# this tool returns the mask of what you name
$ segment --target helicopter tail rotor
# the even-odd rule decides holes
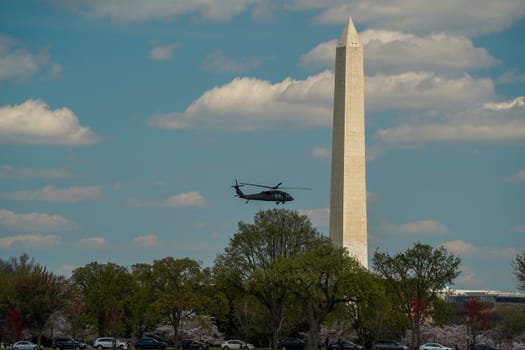
[[[240,190],[240,186],[241,187],[245,185],[241,183],[240,185],[237,180],[236,178],[235,183],[235,185],[230,186],[233,188],[235,188],[236,192],[236,196],[241,197],[241,199],[244,195],[244,193]]]

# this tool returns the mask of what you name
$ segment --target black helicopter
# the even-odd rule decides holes
[[[277,204],[281,203],[283,204],[286,202],[293,201],[294,199],[290,194],[284,191],[279,190],[279,188],[284,189],[293,189],[310,190],[310,188],[290,187],[280,187],[282,183],[278,183],[277,185],[273,186],[269,186],[256,184],[246,183],[239,183],[235,179],[235,185],[231,186],[236,189],[236,196],[240,198],[245,199],[247,204],[250,200],[269,201],[273,201]],[[245,185],[266,188],[270,189],[257,193],[251,194],[247,194],[243,193],[239,188]]]

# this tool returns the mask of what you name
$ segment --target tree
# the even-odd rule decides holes
[[[124,333],[122,320],[124,313],[125,305],[129,304],[129,297],[131,296],[134,286],[134,281],[131,275],[126,268],[113,263],[101,264],[96,262],[92,262],[85,266],[77,268],[73,271],[71,279],[82,295],[85,307],[85,311],[88,321],[96,327],[99,336],[106,335],[117,335]]]
[[[300,254],[294,259],[290,261],[290,266],[282,273],[288,273],[290,280],[295,281],[293,291],[299,305],[301,305],[309,326],[307,346],[311,349],[317,348],[320,326],[337,304],[350,302],[359,303],[361,296],[359,292],[362,276],[366,271],[355,258],[349,256],[345,248],[337,246],[328,238],[320,236],[312,239],[307,250]]]
[[[34,329],[38,337],[37,345],[41,345],[41,338],[44,328],[53,314],[63,308],[66,294],[66,286],[64,276],[58,276],[46,270],[46,268],[37,264],[37,265],[22,268],[17,274],[13,282],[14,294],[14,302],[21,311],[26,324]]]
[[[383,337],[389,337],[395,334],[401,334],[406,328],[406,318],[400,316],[399,312],[392,312],[395,302],[393,294],[387,293],[383,279],[376,275],[371,273],[360,274],[359,292],[358,302],[345,303],[340,306],[340,309],[334,317],[334,322],[341,322],[343,327],[349,332],[353,331],[357,334],[361,342],[367,349],[371,348],[374,340]]]
[[[25,326],[23,316],[15,303],[15,300],[13,284],[16,276],[21,269],[29,269],[34,267],[35,265],[34,259],[31,259],[25,252],[18,257],[12,257],[6,260],[0,259],[0,284],[3,288],[0,288],[0,322],[2,326],[0,329],[0,339],[4,339],[10,341],[14,341],[20,339]]]
[[[151,273],[153,289],[155,300],[152,306],[157,313],[166,318],[173,329],[174,333],[174,344],[178,344],[180,327],[183,321],[188,320],[205,309],[209,300],[208,295],[205,293],[207,284],[209,286],[208,274],[202,271],[199,263],[189,258],[179,259],[175,259],[171,257],[167,257],[153,262]]]
[[[521,290],[525,291],[525,251],[522,252],[517,254],[515,259],[513,263],[514,274],[518,282],[519,286]]]
[[[388,288],[392,290],[399,299],[401,311],[406,315],[411,325],[411,348],[419,347],[419,328],[432,311],[432,302],[436,299],[437,293],[453,282],[460,272],[458,268],[461,259],[447,252],[444,247],[432,248],[431,246],[419,243],[415,243],[413,247],[394,256],[376,251],[373,258],[374,269],[387,281]]]
[[[473,300],[468,300],[463,303],[464,311],[463,319],[467,327],[467,332],[472,340],[472,345],[476,344],[477,337],[482,331],[490,329],[491,325],[491,305],[482,302],[475,299],[471,299]]]
[[[153,274],[151,265],[142,263],[132,265],[132,275],[136,283],[136,285],[130,297],[131,304],[133,305],[131,315],[133,327],[133,334],[141,338],[148,330],[153,330],[160,320],[158,313],[151,307],[155,301],[155,292],[153,284]]]
[[[229,280],[238,282],[236,287],[256,297],[264,306],[268,312],[272,331],[272,347],[276,349],[284,320],[284,308],[291,295],[291,288],[295,282],[290,280],[288,274],[284,274],[287,259],[296,257],[303,252],[311,241],[319,235],[312,226],[307,217],[285,209],[273,209],[259,212],[255,215],[253,224],[239,223],[237,232],[231,239],[228,247],[226,247],[224,253],[218,255],[215,264],[223,271],[228,271],[233,277]]]
[[[7,339],[14,336],[17,340],[25,327],[33,329],[38,336],[38,344],[41,345],[41,336],[44,328],[53,314],[62,308],[65,294],[65,282],[64,278],[47,271],[45,267],[36,263],[25,253],[18,257],[12,257],[5,261],[0,259],[0,281],[2,285],[0,296],[0,313],[5,319],[5,326],[3,330],[7,330]]]
[[[506,306],[497,308],[495,311],[496,330],[501,337],[502,340],[510,342],[514,340],[525,332],[525,305],[514,305],[512,306]]]

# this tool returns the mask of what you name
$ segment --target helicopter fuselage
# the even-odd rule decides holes
[[[283,191],[277,190],[270,190],[268,191],[263,191],[259,193],[251,194],[247,194],[239,195],[239,197],[247,200],[273,201],[277,203],[284,203],[289,201],[293,201],[295,199],[288,193]]]
[[[270,190],[262,191],[258,193],[250,194],[245,194],[240,190],[238,186],[234,186],[236,190],[237,196],[241,198],[246,200],[246,204],[249,200],[270,201],[276,202],[276,204],[282,203],[283,204],[286,202],[293,201],[294,199],[289,193],[279,190]]]

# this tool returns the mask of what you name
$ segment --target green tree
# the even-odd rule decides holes
[[[152,266],[152,282],[155,299],[153,307],[160,315],[166,318],[173,329],[174,333],[174,343],[177,344],[179,339],[179,332],[183,321],[188,320],[206,309],[210,302],[209,296],[207,294],[207,286],[209,285],[208,274],[201,270],[199,263],[189,258],[177,259],[171,257],[167,257],[159,260],[155,260]]]
[[[37,334],[39,345],[41,341],[41,336],[44,328],[53,314],[63,307],[65,292],[65,282],[64,278],[47,271],[45,267],[36,263],[25,253],[18,257],[13,257],[5,261],[0,259],[0,278],[3,287],[0,293],[0,310],[9,327],[16,335],[20,333],[22,327],[31,329]]]
[[[525,291],[525,251],[522,252],[517,254],[513,263],[514,274],[518,282],[519,286],[521,290]]]
[[[401,253],[391,256],[385,252],[375,252],[373,259],[374,268],[387,282],[389,289],[395,293],[400,302],[400,309],[407,317],[411,326],[411,348],[419,347],[420,327],[432,311],[432,303],[436,298],[438,292],[453,282],[460,272],[458,268],[460,259],[447,251],[443,246],[436,248],[416,242],[413,247]]]
[[[512,306],[506,306],[497,308],[494,312],[495,314],[496,331],[500,336],[503,341],[511,342],[521,335],[525,332],[525,305],[514,305]]]
[[[123,335],[124,329],[125,305],[127,304],[134,288],[134,281],[131,275],[126,268],[113,263],[101,264],[95,262],[91,262],[85,266],[77,268],[73,271],[71,279],[82,295],[85,307],[85,311],[88,322],[95,326],[99,336],[106,335]]]
[[[229,245],[222,254],[218,255],[215,264],[223,271],[227,271],[234,276],[230,280],[238,282],[237,288],[256,297],[266,309],[269,315],[272,332],[272,347],[276,349],[284,320],[284,309],[291,296],[291,292],[294,281],[290,281],[289,275],[284,273],[287,259],[296,257],[303,252],[311,241],[319,235],[306,216],[297,214],[296,212],[284,209],[273,209],[256,213],[253,224],[241,222],[238,225],[238,231],[231,239]]]
[[[132,275],[136,283],[134,289],[130,298],[130,302],[133,306],[131,315],[133,328],[131,332],[138,337],[142,337],[146,331],[153,330],[160,320],[158,313],[151,307],[155,301],[155,288],[153,284],[153,276],[152,265],[142,263],[132,265]]]
[[[17,274],[13,282],[14,294],[14,302],[21,311],[27,325],[34,329],[38,337],[38,345],[41,345],[41,338],[44,328],[53,314],[62,309],[65,300],[66,292],[66,284],[63,276],[58,276],[46,270],[46,268],[37,264],[30,268],[22,268]]]
[[[15,303],[15,298],[13,284],[17,273],[23,269],[32,269],[36,264],[33,259],[29,257],[25,252],[18,257],[12,257],[6,260],[0,259],[0,284],[3,288],[0,288],[0,326],[0,338],[9,341],[15,341],[20,339],[25,326],[23,316]]]
[[[328,237],[320,236],[313,239],[306,250],[290,262],[290,266],[282,273],[288,273],[290,281],[296,281],[293,290],[296,297],[298,304],[302,306],[303,312],[309,326],[307,346],[312,350],[318,347],[320,326],[334,309],[337,304],[351,302],[356,303],[360,302],[361,295],[360,290],[361,278],[366,271],[355,258],[349,256],[345,248],[336,246]]]
[[[369,273],[360,274],[360,278],[357,302],[353,302],[341,304],[340,308],[334,316],[332,322],[341,322],[344,329],[349,332],[354,331],[358,336],[362,344],[367,348],[371,348],[374,340],[383,337],[388,337],[402,333],[406,326],[405,318],[400,316],[399,312],[393,310],[396,303],[395,296],[387,291],[384,285],[384,280],[378,276],[368,272]]]

